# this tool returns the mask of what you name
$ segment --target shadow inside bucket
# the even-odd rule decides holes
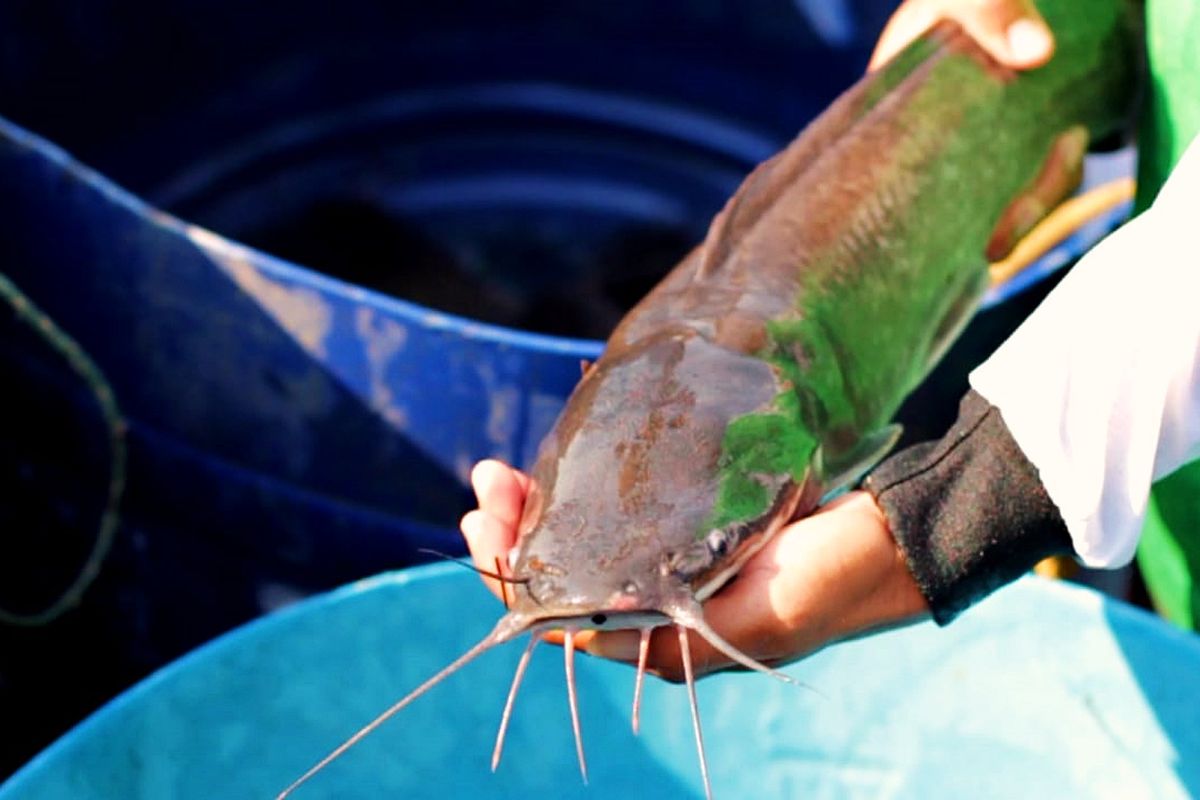
[[[703,238],[708,223],[748,171],[781,144],[739,122],[667,103],[557,83],[477,83],[404,93],[316,118],[289,119],[211,156],[151,193],[164,208],[236,240],[347,281],[435,309],[510,328],[578,338],[604,339],[622,315]]]
[[[108,430],[92,391],[81,377],[68,366],[67,359],[47,341],[46,334],[34,321],[15,316],[5,305],[0,313],[0,375],[4,376],[3,400],[6,429],[0,444],[0,547],[0,610],[22,618],[47,610],[75,579],[94,547],[101,514],[107,505],[109,484],[115,465]],[[0,675],[4,672],[0,655]]]
[[[604,339],[628,309],[641,299],[694,245],[694,232],[686,227],[631,223],[618,226],[592,247],[578,241],[579,213],[572,214],[573,224],[555,229],[522,219],[510,219],[501,212],[490,212],[489,236],[475,229],[442,244],[424,226],[361,201],[327,200],[304,209],[299,216],[271,226],[234,232],[235,238],[257,248],[357,284],[428,307],[493,324],[561,336]],[[472,270],[472,264],[487,265],[482,271]],[[543,280],[530,279],[535,271]]]

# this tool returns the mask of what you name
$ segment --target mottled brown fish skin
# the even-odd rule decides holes
[[[941,24],[886,68],[861,80],[782,152],[755,170],[714,221],[706,239],[621,322],[571,398],[533,468],[534,487],[521,522],[513,574],[530,581],[518,590],[515,611],[542,618],[610,609],[660,609],[683,588],[695,593],[740,560],[790,515],[808,513],[870,451],[863,444],[886,443],[887,420],[934,363],[976,306],[986,282],[986,251],[1011,204],[1027,189],[1047,183],[1042,168],[1064,134],[1100,139],[1126,123],[1137,79],[1136,15],[1126,3],[1096,3],[1086,23],[1055,24],[1071,11],[1068,0],[1038,4],[1057,33],[1057,54],[1048,67],[1019,75],[999,66],[953,23]]]

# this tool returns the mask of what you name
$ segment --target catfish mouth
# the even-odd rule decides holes
[[[584,630],[609,631],[637,629],[650,629],[672,624],[672,617],[662,611],[644,610],[629,611],[612,609],[582,614],[539,618],[529,624],[528,630],[535,635],[558,629],[579,631]]]

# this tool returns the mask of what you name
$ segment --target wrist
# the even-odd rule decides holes
[[[832,577],[828,595],[841,598],[841,602],[828,613],[822,639],[826,641],[842,640],[919,621],[930,616],[929,606],[908,566],[905,555],[890,531],[885,512],[871,494],[859,491],[840,498],[830,510],[839,509],[852,524],[841,524],[837,531],[840,540],[837,546],[845,555]]]
[[[939,624],[946,624],[968,606],[1022,574],[1047,555],[1071,552],[1071,542],[1060,514],[1043,487],[1036,470],[1011,437],[998,411],[972,390],[964,397],[957,422],[940,441],[913,446],[888,458],[869,475],[864,485],[886,515],[886,522],[901,550],[909,569]]]

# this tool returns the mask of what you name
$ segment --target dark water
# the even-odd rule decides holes
[[[29,615],[47,609],[73,583],[95,544],[112,466],[106,427],[90,390],[36,329],[14,317],[7,303],[0,303],[0,373],[4,376],[2,396],[4,435],[0,437],[0,607],[12,614]],[[0,755],[0,778],[110,695],[113,687],[126,684],[140,675],[96,654],[113,642],[107,635],[110,627],[90,609],[70,612],[49,625],[26,627],[0,624],[0,704],[8,731]],[[113,573],[102,572],[101,584],[111,586]],[[44,693],[30,687],[49,687]]]
[[[413,221],[361,201],[323,199],[272,225],[239,231],[237,238],[253,247],[341,279],[438,310],[522,330],[584,338],[605,338],[623,314],[655,285],[693,246],[690,230],[662,225],[628,223],[612,226],[598,238],[586,233],[586,222],[555,226],[545,215],[512,213],[499,208],[491,221],[472,227],[460,223],[455,231],[430,230]],[[580,247],[580,238],[596,239]]]
[[[0,438],[0,569],[0,607],[14,614],[31,614],[49,606],[71,584],[91,551],[107,496],[111,460],[105,424],[87,386],[31,326],[13,317],[5,303],[0,306],[0,364],[5,364],[3,398],[5,435]]]

